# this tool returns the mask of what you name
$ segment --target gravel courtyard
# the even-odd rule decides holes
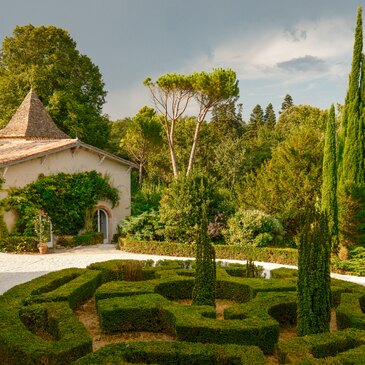
[[[70,267],[84,268],[94,262],[100,262],[115,259],[152,260],[156,261],[164,259],[174,259],[185,260],[190,258],[136,254],[117,250],[113,244],[104,244],[95,246],[79,247],[67,250],[61,249],[44,255],[36,254],[18,254],[0,253],[0,295],[14,286],[28,281],[47,273]],[[357,277],[346,275],[332,274],[332,277],[365,285],[365,277]],[[293,266],[258,262],[257,264],[263,266],[267,276],[269,276],[270,270],[281,267],[296,268]],[[227,262],[244,263],[244,261],[234,260],[223,260]]]

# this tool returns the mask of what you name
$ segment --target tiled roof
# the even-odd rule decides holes
[[[33,89],[32,88],[6,127],[0,131],[0,138],[6,138],[49,139],[70,139],[70,137],[58,128],[46,110]]]
[[[137,165],[129,161],[97,148],[82,142],[77,139],[72,139],[58,128],[51,118],[41,102],[33,90],[30,91],[6,127],[0,131],[0,168],[16,164],[25,161],[45,156],[49,154],[73,148],[81,148],[126,165],[137,168]]]

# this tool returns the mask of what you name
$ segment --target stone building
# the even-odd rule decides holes
[[[133,163],[100,149],[87,144],[77,139],[73,139],[59,129],[53,121],[34,91],[32,89],[26,97],[6,127],[0,131],[0,172],[4,179],[3,190],[0,194],[1,199],[7,195],[6,190],[10,187],[22,187],[38,179],[40,175],[54,175],[62,172],[69,174],[95,170],[100,173],[110,175],[110,184],[119,190],[119,205],[113,208],[110,202],[104,201],[99,201],[96,208],[98,230],[104,233],[104,242],[110,242],[113,234],[116,233],[118,223],[125,217],[130,214],[131,197],[130,184],[130,169],[137,166]],[[12,211],[4,213],[4,220],[10,232],[15,225],[15,215]]]

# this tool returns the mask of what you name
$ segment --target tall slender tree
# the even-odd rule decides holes
[[[364,114],[365,96],[362,91],[364,87],[364,81],[363,77],[364,71],[363,57],[362,53],[363,45],[362,14],[362,7],[358,8],[357,19],[355,31],[355,38],[351,73],[349,79],[349,85],[346,97],[343,114],[340,136],[339,151],[339,184],[338,188],[339,198],[339,219],[340,235],[344,245],[347,246],[356,243],[365,243],[364,217],[365,213],[365,198],[364,189],[365,185],[364,164],[365,153],[364,152]]]
[[[274,128],[276,124],[276,118],[272,103],[269,103],[266,108],[265,110],[264,119],[265,125],[270,129],[274,129]]]
[[[331,245],[333,250],[336,251],[338,247],[338,216],[337,193],[337,162],[336,139],[335,110],[334,106],[332,103],[327,121],[325,139],[322,176],[323,176],[322,185],[322,196],[321,209],[327,214],[329,226],[329,231],[331,239]]]
[[[300,241],[298,263],[298,275],[297,292],[298,298],[297,321],[297,332],[299,336],[324,332],[329,332],[329,328],[331,308],[330,273],[330,241],[327,218],[325,213],[317,212],[311,206],[307,211],[306,221],[302,232],[300,236]]]

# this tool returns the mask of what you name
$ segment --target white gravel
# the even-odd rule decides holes
[[[95,246],[79,247],[68,250],[61,250],[43,255],[37,254],[18,254],[0,253],[0,295],[14,286],[28,281],[47,273],[70,267],[84,268],[94,262],[100,262],[115,259],[125,259],[146,260],[151,259],[155,261],[166,259],[173,259],[186,260],[191,258],[151,255],[130,253],[118,250],[116,250],[114,245],[110,244],[104,244]],[[335,278],[353,282],[363,285],[365,285],[365,277],[356,277],[347,275],[331,274]],[[270,263],[256,262],[263,267],[268,278],[271,270],[281,267],[296,268],[295,266],[283,265]],[[246,261],[235,260],[223,260],[227,262],[244,263]]]

